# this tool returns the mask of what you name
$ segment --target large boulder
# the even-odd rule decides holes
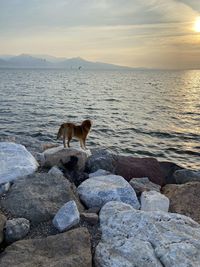
[[[130,267],[136,266],[141,267],[195,267],[200,266],[200,255],[199,251],[200,247],[200,225],[191,219],[183,215],[160,212],[148,212],[135,210],[132,206],[121,202],[112,201],[108,203],[101,209],[100,216],[100,224],[102,233],[101,242],[97,245],[95,255],[95,266],[102,267],[119,267],[123,266]]]
[[[169,199],[164,195],[159,192],[155,191],[146,191],[142,193],[141,196],[140,201],[141,199],[141,210],[146,211],[161,211],[168,212],[169,208]]]
[[[175,180],[177,184],[183,184],[188,182],[197,181],[195,182],[200,182],[200,170],[198,171],[191,170],[187,169],[183,169],[181,170],[177,170],[174,174]]]
[[[137,158],[129,156],[118,156],[116,157],[115,166],[115,174],[120,175],[126,179],[128,181],[129,181],[133,178],[135,178],[148,177],[150,181],[161,186],[165,185],[165,181],[162,173],[160,167],[159,162],[154,158]]]
[[[131,186],[123,177],[115,175],[106,175],[104,176],[98,176],[90,178],[83,182],[78,188],[78,192],[79,196],[82,201],[88,208],[95,207],[100,207],[100,208],[106,203],[112,200],[116,200],[124,202],[129,204],[133,206],[134,208],[139,209],[140,205],[137,198],[136,194],[134,190]]]
[[[183,168],[172,162],[165,161],[163,162],[159,162],[160,167],[164,178],[167,185],[168,184],[172,184],[176,183],[174,175],[175,171],[182,169],[183,169]]]
[[[92,267],[92,259],[90,245],[90,236],[86,228],[79,228],[64,233],[52,236],[45,238],[24,240],[18,241],[9,246],[5,250],[1,255],[0,260],[0,266],[3,267],[13,266],[18,267],[40,266],[43,267],[66,267],[64,266],[73,267]]]
[[[62,205],[71,200],[75,200],[80,211],[84,209],[73,192],[71,185],[68,180],[61,176],[56,176],[44,173],[36,173],[36,174],[26,177],[17,180],[13,185],[8,193],[4,198],[0,200],[0,204],[6,211],[10,213],[15,217],[21,217],[25,218],[29,220],[33,223],[37,223],[47,221],[53,218],[56,213]]]
[[[169,211],[172,212],[183,214],[190,217],[194,220],[200,223],[200,204],[199,206],[200,200],[200,183],[198,182],[191,182],[186,184],[178,185],[173,184],[171,185],[166,185],[162,190],[163,194],[165,194],[170,200],[170,204]]]
[[[0,142],[0,167],[1,165],[0,172],[0,184],[7,183],[7,182],[12,181],[20,177],[28,175],[34,173],[37,169],[39,165],[35,158],[33,157],[31,153],[27,151],[25,147],[23,145],[17,144],[10,142]]]
[[[74,168],[75,166],[77,170],[82,170],[85,168],[85,164],[87,159],[90,154],[90,151],[81,149],[73,148],[65,148],[62,146],[58,146],[60,147],[56,147],[48,149],[43,152],[44,158],[44,166],[48,167],[59,166],[63,166],[63,164],[65,164],[71,161],[71,158],[75,158],[76,159]]]
[[[1,244],[4,238],[4,227],[6,222],[6,218],[1,212],[0,214],[0,244]]]
[[[156,184],[151,182],[148,178],[149,177],[145,177],[141,178],[132,178],[129,183],[130,183],[130,184],[134,189],[137,195],[141,195],[142,192],[146,191],[150,191],[154,190],[155,191],[160,192],[161,187],[160,186]]]

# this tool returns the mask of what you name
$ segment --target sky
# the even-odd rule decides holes
[[[69,58],[74,57],[81,57],[88,60],[106,62],[125,66],[170,69],[196,69],[200,68],[200,33],[194,30],[195,19],[200,15],[200,0],[0,0],[0,55],[17,55],[22,53],[40,55],[48,54],[53,56]]]

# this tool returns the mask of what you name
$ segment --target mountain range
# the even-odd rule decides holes
[[[39,56],[24,54],[20,54],[22,55],[14,56],[8,55],[0,56],[0,68],[54,68],[75,69],[92,69],[101,69],[112,70],[117,69],[115,70],[122,69],[133,69],[129,67],[128,67],[105,63],[99,62],[94,62],[88,61],[79,57],[67,59],[68,58],[57,58],[52,56],[46,55]]]

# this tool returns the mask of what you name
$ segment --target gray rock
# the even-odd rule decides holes
[[[92,173],[97,171],[100,169],[101,169],[114,173],[115,166],[114,165],[114,156],[106,150],[104,149],[99,149],[93,151],[91,156],[87,159],[86,166],[86,170],[88,173]]]
[[[71,185],[68,180],[61,176],[55,176],[44,173],[38,173],[33,175],[19,179],[15,182],[8,193],[4,198],[0,200],[0,204],[6,211],[10,213],[15,217],[21,217],[25,218],[29,220],[33,223],[37,223],[46,221],[51,220],[62,205],[71,200],[75,200],[80,211],[84,210],[82,206],[71,189]]]
[[[99,176],[88,179],[81,184],[78,188],[78,192],[79,196],[82,201],[88,208],[95,207],[101,207],[106,203],[112,200],[116,200],[124,202],[129,204],[133,206],[134,208],[139,209],[140,205],[137,198],[136,194],[134,190],[130,185],[123,177],[115,175],[108,175],[104,176]]]
[[[84,212],[80,214],[82,220],[90,224],[91,225],[96,225],[98,223],[99,217],[96,213],[95,213]]]
[[[68,230],[79,223],[80,219],[80,215],[76,205],[75,201],[72,200],[63,205],[56,214],[54,218],[53,219],[53,224],[60,232]]]
[[[1,184],[0,187],[0,196],[4,195],[5,194],[9,191],[11,184],[12,183],[8,182],[4,184]]]
[[[200,247],[200,225],[188,217],[177,214],[161,212],[148,212],[135,210],[132,206],[121,202],[112,201],[108,203],[101,209],[100,216],[100,224],[102,233],[102,237],[101,241],[96,248],[95,257],[95,266],[102,267],[131,267],[135,266],[140,267],[195,267],[200,266],[200,255],[199,251]]]
[[[110,172],[102,169],[98,169],[97,171],[89,174],[89,178],[91,178],[97,176],[103,176],[111,174]]]
[[[146,211],[159,211],[168,212],[169,208],[169,199],[164,195],[156,191],[146,191],[141,194],[141,210]]]
[[[31,267],[29,266],[38,267],[76,267],[92,267],[92,260],[91,251],[90,236],[86,228],[79,228],[63,233],[56,235],[50,236],[46,238],[34,239],[22,240],[18,241],[7,247],[1,255],[0,260],[0,266],[3,267],[13,266],[14,267]]]
[[[5,238],[7,243],[11,243],[24,238],[28,233],[30,229],[30,223],[27,219],[23,218],[15,218],[17,219],[7,220],[5,227]]]
[[[75,157],[78,159],[77,162],[77,170],[82,170],[85,168],[85,164],[87,159],[90,154],[90,151],[81,149],[73,148],[63,148],[63,146],[58,146],[60,147],[56,147],[45,150],[43,153],[45,160],[44,166],[49,167],[58,166],[62,166],[62,163],[66,163],[70,161],[71,157]]]
[[[6,222],[6,218],[1,212],[0,214],[0,244],[1,244],[4,238],[4,227]]]
[[[48,172],[48,174],[54,175],[57,176],[63,176],[63,172],[56,166],[52,167]]]
[[[181,169],[183,170],[177,170],[174,174],[175,179],[177,184],[183,184],[189,182],[195,181],[200,182],[200,171],[196,171],[185,169]]]
[[[9,142],[0,142],[0,167],[1,165],[0,172],[0,184],[3,184],[14,180],[20,177],[28,175],[34,173],[37,169],[39,165],[38,163],[32,155],[26,149],[23,145],[13,143]]]
[[[129,183],[130,183],[130,184],[134,189],[137,195],[139,195],[143,192],[145,191],[149,191],[153,190],[159,192],[160,192],[160,188],[162,187],[150,181],[148,177],[144,177],[142,178],[132,178]]]

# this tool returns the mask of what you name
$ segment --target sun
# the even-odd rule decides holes
[[[200,32],[200,17],[197,17],[195,22],[194,27],[195,32]]]

